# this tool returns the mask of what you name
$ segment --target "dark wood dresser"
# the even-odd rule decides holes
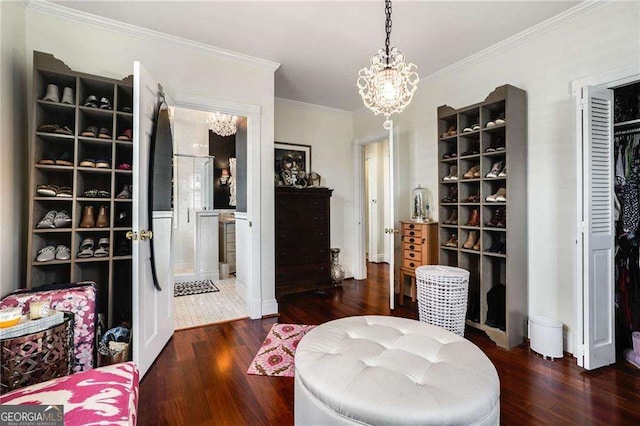
[[[276,186],[275,191],[275,241],[276,297],[291,293],[295,293],[331,287],[329,271],[330,259],[330,198],[333,190],[326,188],[310,188],[298,189],[290,187]]]

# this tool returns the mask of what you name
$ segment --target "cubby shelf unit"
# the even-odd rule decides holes
[[[438,108],[439,215],[441,219],[439,228],[440,264],[457,266],[470,271],[469,300],[467,315],[467,325],[484,331],[497,345],[509,349],[522,343],[525,335],[527,311],[528,266],[527,249],[527,111],[525,91],[510,85],[497,87],[483,102],[457,109],[445,105]],[[487,325],[487,293],[498,284],[505,284],[505,302],[506,322],[502,328]],[[507,166],[506,176],[487,177],[495,163],[501,161]],[[487,201],[487,197],[496,194],[500,188],[506,188],[506,202]],[[463,247],[471,232],[477,234],[480,248]],[[502,215],[502,211],[507,222],[495,227],[487,224],[495,214]],[[479,167],[479,175],[464,178],[465,173],[475,166]],[[467,225],[475,209],[479,215],[479,224]],[[454,234],[458,237],[457,246],[445,246]],[[453,216],[455,223],[442,223]],[[457,179],[450,180],[453,171]],[[494,123],[500,117],[504,122]]]

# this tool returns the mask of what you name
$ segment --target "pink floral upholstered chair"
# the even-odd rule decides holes
[[[87,281],[68,284],[57,284],[38,287],[34,289],[20,289],[4,297],[0,302],[0,308],[21,306],[24,314],[28,313],[31,301],[49,300],[52,309],[74,313],[74,361],[73,372],[79,372],[89,370],[95,366],[95,336],[97,318],[96,313],[96,300],[97,288],[95,282]]]
[[[107,366],[50,380],[12,391],[0,397],[0,405],[64,405],[64,425],[135,425],[137,421],[137,414],[139,383],[139,372],[134,362],[127,362]]]

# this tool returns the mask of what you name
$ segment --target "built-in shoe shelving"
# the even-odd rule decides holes
[[[439,205],[439,224],[440,264],[457,266],[470,271],[469,296],[466,324],[484,331],[501,347],[510,348],[523,342],[527,309],[527,174],[526,170],[527,146],[526,92],[513,86],[505,85],[497,88],[482,102],[459,109],[444,106],[438,107]],[[488,308],[487,295],[491,289],[499,285],[505,285],[505,300],[506,322],[500,325],[487,315]],[[495,173],[490,174],[496,166]]]
[[[34,52],[32,137],[30,162],[28,264],[26,278],[28,289],[48,284],[91,280],[96,282],[99,289],[98,312],[105,314],[109,325],[131,320],[131,310],[126,301],[130,301],[132,265],[131,245],[125,234],[131,230],[132,206],[131,198],[123,199],[117,197],[125,185],[132,185],[132,168],[120,169],[119,165],[125,163],[132,167],[133,145],[132,140],[119,140],[118,136],[133,126],[133,89],[131,77],[115,80],[73,71],[61,61],[48,54]],[[37,229],[38,224],[50,210],[68,212],[72,224],[68,227]],[[79,257],[80,247],[85,238],[93,239],[96,250],[101,238],[109,238],[108,256]],[[63,245],[70,249],[70,259],[37,261],[38,253],[43,247]],[[102,205],[106,208],[106,226],[80,226],[86,206],[92,206],[96,217]],[[39,195],[35,189],[40,185],[53,185],[70,188],[69,198]],[[49,85],[57,86],[59,100],[43,100],[48,94]],[[91,95],[97,96],[98,108],[85,106],[85,100]],[[80,163],[87,159],[107,161],[100,167]],[[62,103],[65,88],[70,88],[73,94],[70,103]],[[95,135],[83,134],[91,125],[99,129]],[[99,108],[102,97],[108,100],[110,108]],[[93,197],[89,190],[104,191],[101,197]]]

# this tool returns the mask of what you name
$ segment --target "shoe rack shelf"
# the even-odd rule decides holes
[[[459,109],[455,109],[445,105],[438,108],[439,204],[439,264],[457,266],[470,271],[469,296],[466,324],[484,331],[497,345],[509,349],[524,342],[527,311],[528,262],[527,257],[527,141],[526,92],[511,85],[505,85],[497,88],[482,102]],[[506,313],[505,324],[497,323],[488,314],[487,292],[500,284],[505,285],[504,309]],[[500,162],[507,166],[502,175],[497,171],[488,177],[493,168]],[[506,201],[488,201],[501,194]]]
[[[131,165],[133,154],[133,142],[117,139],[125,129],[133,128],[133,113],[121,111],[126,107],[131,110],[133,99],[132,77],[117,80],[76,72],[51,55],[34,51],[33,96],[33,111],[31,127],[29,221],[27,287],[32,288],[47,284],[91,280],[96,282],[99,289],[98,312],[105,314],[108,325],[117,325],[123,320],[131,322],[131,288],[132,266],[131,245],[125,234],[131,230],[132,199],[120,199],[116,197],[124,185],[132,184],[132,171],[117,169],[122,162]],[[50,210],[68,212],[72,224],[66,227],[38,229],[38,224]],[[108,256],[78,258],[82,241],[88,238],[94,241],[93,250],[97,249],[101,238],[109,238]],[[64,245],[70,249],[70,259],[37,261],[38,253],[43,247]],[[106,226],[81,227],[84,212],[92,206],[94,222],[102,205],[106,208]],[[73,90],[72,104],[43,100],[51,83],[59,88],[59,97],[62,102],[64,87]],[[39,185],[54,185],[71,188],[71,197],[43,196],[35,191]],[[111,110],[83,106],[89,95],[109,99]],[[108,167],[103,168],[79,166],[84,159],[108,160]],[[90,125],[107,131],[101,137],[81,136]],[[92,189],[107,191],[109,196],[99,198],[86,196],[85,192]],[[58,130],[43,125],[56,125]]]

